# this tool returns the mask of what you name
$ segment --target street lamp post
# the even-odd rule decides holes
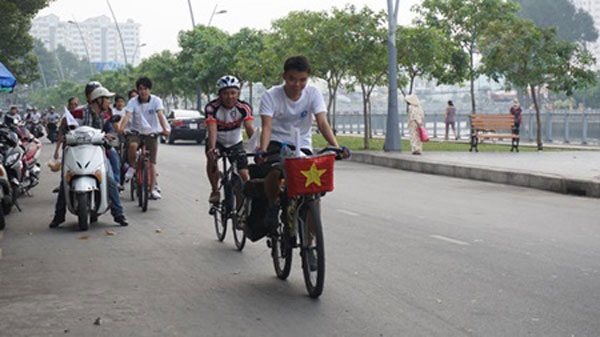
[[[213,18],[215,15],[227,13],[227,10],[223,10],[217,11],[218,4],[215,4],[215,6],[208,22],[208,25],[206,26],[210,26],[212,22]]]
[[[59,70],[59,74],[63,82],[64,81],[65,81],[64,73],[63,70],[62,63],[58,57],[56,51],[56,49],[55,48],[52,52],[52,53],[54,56],[55,61],[57,64]],[[50,42],[47,40],[43,40],[43,42],[47,42],[50,46]]]
[[[397,18],[398,14],[399,0],[396,0],[394,5],[393,0],[388,0],[388,23],[389,27],[388,46],[389,78],[388,89],[389,87],[388,98],[388,110],[386,132],[384,147],[384,151],[401,151],[401,142],[398,124],[399,122],[398,111],[397,72],[397,47],[395,42],[396,38]]]
[[[141,43],[143,44],[138,44],[135,49],[132,57],[132,66],[134,66],[135,59],[137,52],[138,48],[146,46],[146,43]]]
[[[125,69],[126,73],[128,73],[127,64],[128,64],[126,51],[125,46],[120,29],[115,15],[109,0],[106,0],[109,8],[113,17],[115,24],[120,40],[122,46],[124,59]]]
[[[195,22],[192,8],[191,1],[192,0],[188,0],[188,4],[191,18],[192,23],[192,27],[195,28]]]
[[[86,43],[79,25],[78,25],[77,21],[73,20],[69,20],[67,23],[76,25],[83,45],[88,59],[88,62],[90,73],[91,76],[93,74],[93,70],[91,62],[91,58]]]

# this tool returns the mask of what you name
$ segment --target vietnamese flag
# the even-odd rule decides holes
[[[334,187],[333,180],[333,172],[335,157],[334,153],[316,157],[285,158],[285,167],[288,189],[288,196],[293,197],[299,195],[315,194],[323,192],[328,192],[333,191]]]

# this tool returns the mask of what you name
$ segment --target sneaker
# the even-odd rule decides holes
[[[57,228],[60,224],[64,222],[66,220],[63,218],[55,218],[57,217],[53,218],[50,224],[49,223],[49,228]]]
[[[218,204],[220,201],[220,192],[218,191],[212,191],[209,198],[209,203],[214,204]]]
[[[161,193],[162,192],[158,184],[156,182],[155,187],[154,189],[159,193]]]
[[[114,216],[114,221],[122,226],[128,226],[128,223],[126,217],[122,214],[115,217]]]
[[[316,271],[318,268],[318,259],[316,255],[316,247],[312,247],[314,248],[309,248],[308,253],[308,260],[310,271]]]
[[[59,193],[60,189],[60,186],[58,186],[56,187],[52,190],[53,195],[55,193]]]
[[[118,188],[119,192],[121,192],[125,190],[124,186],[120,184],[119,183]]]
[[[127,182],[131,180],[135,173],[135,169],[133,167],[129,167],[126,172],[125,177],[125,181]]]
[[[154,190],[153,192],[152,190],[151,196],[150,194],[151,199],[156,200],[158,200],[162,198],[161,194],[156,190]]]

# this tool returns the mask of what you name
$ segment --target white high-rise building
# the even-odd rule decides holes
[[[51,14],[46,16],[35,18],[32,23],[30,34],[43,41],[46,48],[51,51],[55,50],[59,44],[64,46],[67,50],[85,58],[89,55],[91,62],[106,63],[112,62],[123,65],[125,61],[121,41],[114,23],[110,18],[104,15],[88,19],[76,24],[71,21],[60,21],[58,16]],[[119,24],[127,57],[127,64],[137,65],[140,61],[140,24],[136,23],[130,19],[125,22]],[[78,27],[81,29],[81,35]]]
[[[600,32],[600,0],[571,0],[575,7],[583,9],[587,11],[591,15],[595,22],[596,29]],[[597,67],[600,66],[600,38],[594,43],[589,43],[585,46],[595,55],[597,62],[596,61]]]

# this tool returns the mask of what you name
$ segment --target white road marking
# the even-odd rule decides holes
[[[337,209],[338,212],[352,216],[359,216],[359,214],[349,211],[342,209]]]
[[[469,246],[470,244],[466,242],[450,238],[438,235],[431,235],[432,238],[459,245],[465,246]]]

